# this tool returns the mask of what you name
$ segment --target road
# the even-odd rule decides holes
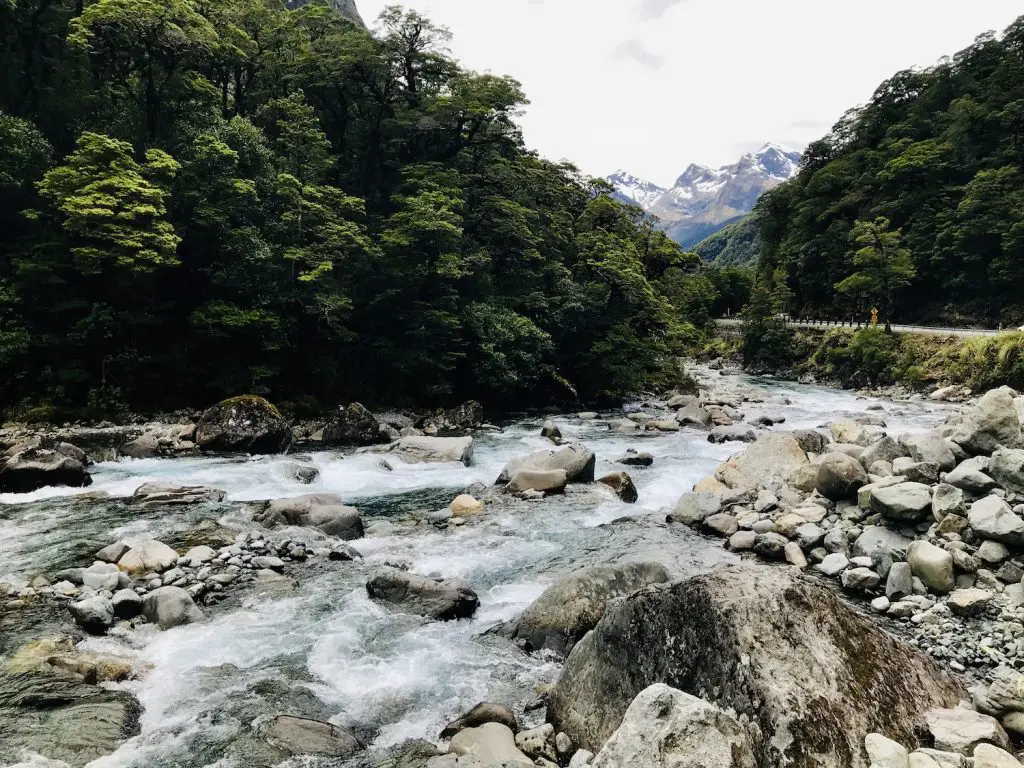
[[[935,327],[895,324],[891,326],[894,332],[911,333],[923,335],[954,336],[965,338],[993,336],[1011,329],[1004,329],[1004,331],[966,328]],[[787,321],[787,325],[792,327],[811,328],[850,327],[850,323],[824,322]],[[715,321],[721,326],[728,328],[741,326],[742,320],[738,318],[723,318]]]

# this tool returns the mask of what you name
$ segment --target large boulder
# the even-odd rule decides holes
[[[732,715],[712,704],[663,684],[655,684],[642,691],[629,706],[621,724],[592,762],[593,768],[732,768],[756,768],[750,737],[743,725]]]
[[[155,540],[146,540],[134,546],[123,555],[118,562],[119,568],[129,573],[163,572],[173,567],[176,563],[179,555],[175,550],[162,542]]]
[[[473,437],[460,437],[406,436],[388,445],[383,451],[396,454],[406,461],[413,463],[425,463],[458,462],[468,466],[472,463],[473,451]]]
[[[474,758],[479,766],[534,766],[533,761],[520,751],[516,745],[514,733],[506,726],[497,722],[488,722],[476,727],[462,730],[453,737],[449,746],[449,753],[461,757]],[[459,761],[458,766],[466,764]]]
[[[681,523],[692,526],[696,526],[702,523],[709,517],[723,511],[724,496],[723,492],[707,491],[695,491],[684,493],[675,508],[667,517],[667,521]]]
[[[5,458],[0,457],[0,493],[26,493],[50,486],[86,487],[92,483],[92,479],[83,462],[56,451],[36,446],[31,446],[18,451]]]
[[[997,496],[988,496],[973,503],[968,514],[968,522],[970,526],[981,538],[999,541],[1007,545],[1018,546],[1024,545],[1024,521],[1010,507],[1003,499]]]
[[[815,485],[818,492],[827,498],[838,501],[844,499],[855,498],[859,488],[868,483],[867,475],[863,466],[859,461],[843,453],[831,452],[821,457],[817,464]]]
[[[877,488],[872,491],[870,497],[870,508],[885,517],[894,520],[920,520],[931,515],[931,488],[927,484],[912,482],[904,482]]]
[[[963,420],[953,431],[951,439],[969,453],[975,455],[992,453],[997,447],[1016,448],[1022,446],[1021,423],[1014,405],[1015,392],[1007,386],[987,392],[965,415]]]
[[[172,506],[205,503],[215,503],[223,501],[227,495],[225,491],[203,486],[183,486],[161,481],[150,481],[138,487],[134,492],[131,498],[131,503],[144,507]]]
[[[293,755],[321,755],[330,757],[347,758],[351,757],[361,749],[359,742],[350,732],[329,723],[296,716],[280,715],[271,720],[265,727],[264,735],[270,743]]]
[[[178,626],[197,622],[203,619],[203,613],[194,602],[189,592],[179,587],[171,586],[162,586],[148,593],[143,600],[142,613],[150,623],[159,625],[161,629],[167,629]]]
[[[598,482],[609,487],[623,502],[632,504],[636,502],[639,496],[638,491],[632,479],[628,473],[620,471],[611,473],[600,478]]]
[[[997,482],[985,472],[989,469],[991,463],[988,457],[978,456],[966,460],[957,465],[954,469],[946,474],[944,480],[947,484],[957,487],[966,492],[976,496],[983,496],[989,493],[997,487]]]
[[[997,449],[991,456],[988,469],[991,476],[1002,487],[1018,493],[1024,493],[1024,450],[1018,449]]]
[[[139,733],[140,706],[134,695],[122,690],[109,690],[82,682],[71,675],[36,671],[17,672],[0,670],[0,759],[11,758],[17,763],[19,752],[37,753],[60,764],[80,768],[115,751],[121,742]],[[29,761],[33,765],[50,763]]]
[[[678,410],[674,418],[678,424],[686,426],[692,426],[701,429],[709,429],[712,422],[712,417],[709,411],[697,404],[689,404]]]
[[[739,566],[662,587],[648,587],[619,602],[573,650],[549,699],[548,719],[582,748],[598,751],[617,728],[634,697],[646,687],[659,682],[703,698],[752,721],[759,728],[753,746],[759,768],[785,765],[794,768],[868,768],[861,747],[866,733],[882,731],[907,744],[916,743],[915,728],[923,724],[927,710],[957,703],[965,691],[924,654],[897,640],[844,604],[838,597],[783,570],[762,566]]]
[[[475,591],[460,579],[440,580],[409,573],[389,567],[375,569],[366,585],[369,596],[396,606],[405,611],[440,620],[450,620],[472,617],[479,605],[479,600]]]
[[[450,739],[456,734],[468,728],[473,728],[491,722],[501,723],[507,727],[515,734],[519,731],[518,722],[514,714],[506,705],[490,702],[480,702],[462,716],[447,724],[440,734],[442,740]]]
[[[925,540],[916,540],[908,547],[907,556],[907,561],[914,576],[918,577],[925,586],[937,592],[945,594],[953,590],[955,586],[954,565],[952,555],[947,551],[936,546]]]
[[[346,506],[338,495],[322,493],[275,500],[269,502],[264,510],[255,516],[256,521],[265,526],[292,525],[314,528],[328,535],[348,540],[363,538],[364,528],[359,511],[352,507]]]
[[[633,563],[622,565],[599,565],[582,568],[552,585],[516,619],[499,626],[494,632],[518,641],[527,651],[551,650],[563,655],[568,653],[583,636],[594,627],[603,616],[611,601],[632,593],[646,585],[667,582],[670,575],[662,565],[655,563]]]
[[[95,595],[69,605],[69,610],[77,625],[90,634],[99,635],[105,634],[108,629],[114,624],[115,618],[113,605],[108,598],[99,595]]]
[[[352,403],[339,409],[323,429],[323,444],[328,445],[350,445],[365,446],[390,442],[393,436],[387,425],[382,424],[375,415],[359,403]]]
[[[483,407],[478,401],[470,400],[458,406],[448,409],[442,409],[421,418],[415,423],[417,427],[428,430],[436,430],[438,434],[448,436],[455,435],[459,436],[464,435],[471,429],[480,426],[483,421]]]
[[[507,484],[512,476],[521,471],[545,471],[565,470],[568,483],[589,483],[595,480],[596,455],[582,444],[574,443],[555,450],[543,450],[521,457],[515,458],[508,462],[497,479],[495,484]]]
[[[262,397],[250,395],[244,395],[227,399],[205,411],[197,424],[195,441],[200,448],[211,451],[240,452],[255,454],[270,454],[283,452],[290,446],[292,438],[291,427],[277,408]]]
[[[732,457],[717,468],[715,478],[730,488],[747,491],[755,491],[769,482],[786,478],[797,468],[808,463],[807,455],[793,436],[787,433],[770,433],[762,436],[738,455]]]
[[[877,461],[883,461],[891,464],[896,459],[906,455],[906,450],[891,437],[883,436],[869,445],[861,455],[860,461],[864,468],[869,470]]]
[[[952,450],[941,433],[936,430],[930,430],[924,432],[904,435],[900,436],[900,444],[916,462],[928,462],[936,464],[943,471],[948,471],[956,465],[956,458]]]
[[[568,479],[567,473],[561,469],[555,470],[521,470],[514,473],[505,487],[505,492],[513,494],[521,494],[531,491],[537,491],[550,495],[564,492]]]
[[[871,440],[871,436],[864,426],[848,419],[838,419],[828,424],[833,438],[836,443],[857,445],[863,447],[870,445]]]

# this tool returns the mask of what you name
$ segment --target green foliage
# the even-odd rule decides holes
[[[765,285],[757,285],[753,290],[749,303],[744,307],[742,314],[742,334],[743,338],[742,353],[744,366],[756,368],[765,367],[774,369],[786,367],[792,361],[793,345],[792,334],[773,306],[772,294]]]
[[[709,318],[745,304],[752,282],[743,272],[702,268],[636,211],[611,199],[606,188],[569,165],[546,162],[525,147],[514,119],[527,102],[519,84],[510,78],[464,71],[447,51],[451,33],[417,13],[391,6],[381,15],[377,39],[320,2],[292,11],[256,0],[153,2],[149,0],[22,0],[0,7],[0,360],[0,405],[46,402],[96,413],[184,406],[246,391],[296,405],[296,411],[346,400],[426,404],[474,398],[509,407],[575,398],[591,401],[623,397],[674,371],[673,353],[700,343]]]
[[[999,36],[982,35],[973,45],[926,71],[902,71],[880,85],[868,105],[848,112],[827,135],[807,148],[798,177],[761,197],[754,214],[760,246],[759,274],[766,278],[782,268],[794,293],[795,311],[803,315],[849,317],[875,305],[894,320],[962,324],[970,322],[1017,325],[1024,321],[1024,307],[1019,288],[1024,272],[1024,125],[1024,16]]]
[[[752,266],[758,258],[760,246],[756,219],[754,215],[749,215],[736,222],[732,223],[693,246],[692,250],[706,261],[719,267],[743,267]]]
[[[882,328],[870,326],[859,330],[849,336],[848,345],[831,347],[825,355],[830,375],[850,384],[855,383],[857,379],[864,379],[866,384],[873,385],[892,381],[892,367],[896,361],[897,351],[897,344],[892,335],[885,333]]]

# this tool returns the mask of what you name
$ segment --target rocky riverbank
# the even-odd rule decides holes
[[[34,753],[75,766],[109,753],[127,738],[139,756],[123,764],[165,765],[144,744],[156,737],[151,686],[158,684],[160,658],[139,659],[135,648],[155,643],[166,652],[208,631],[230,638],[240,609],[279,611],[319,585],[352,585],[333,598],[355,606],[365,622],[399,626],[410,641],[441,633],[464,654],[484,653],[555,684],[473,706],[420,741],[380,748],[387,709],[362,718],[309,696],[324,671],[294,670],[300,690],[275,681],[264,704],[240,704],[266,694],[250,686],[198,718],[241,718],[228,741],[196,756],[196,765],[231,756],[247,765],[275,765],[295,755],[352,766],[626,765],[845,766],[1018,765],[1010,753],[1020,735],[1021,560],[1014,519],[1024,531],[1011,462],[1022,434],[1012,392],[1001,391],[963,406],[944,406],[946,423],[928,431],[886,433],[931,409],[916,402],[878,403],[812,428],[795,415],[788,396],[708,371],[699,397],[680,393],[610,414],[583,413],[534,427],[533,450],[507,451],[495,465],[488,428],[461,427],[462,437],[428,435],[412,424],[395,435],[380,426],[397,420],[353,408],[341,467],[400,483],[414,467],[473,476],[481,460],[490,468],[477,481],[380,518],[346,495],[324,491],[319,455],[274,461],[274,481],[310,489],[267,500],[236,499],[240,491],[148,480],[123,497],[81,493],[74,508],[112,510],[136,532],[99,539],[71,563],[6,587],[0,626],[14,628],[0,650],[0,744],[4,758]],[[511,613],[494,614],[495,581],[455,566],[470,546],[502,547],[513,536],[570,515],[615,509],[603,525],[572,533],[583,537],[546,589]],[[203,428],[219,451],[280,448],[288,425],[260,405],[266,421],[232,414]],[[671,447],[699,443],[717,459],[693,489],[670,503],[651,478],[678,464]],[[387,692],[389,667],[362,683],[365,697]],[[701,575],[713,562],[739,559],[773,561]],[[144,520],[188,520],[161,534]],[[100,465],[97,484],[108,489],[111,465]],[[218,729],[202,724],[192,738],[209,739]],[[337,629],[349,637],[359,623],[347,618]],[[221,467],[263,466],[239,457]],[[426,541],[437,547],[428,559],[416,555]],[[198,456],[198,425],[188,454]],[[214,664],[205,675],[232,675]],[[149,465],[169,468],[193,458]]]

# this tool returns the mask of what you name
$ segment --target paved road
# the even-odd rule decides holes
[[[912,333],[924,335],[955,336],[967,338],[972,337],[995,336],[1002,331],[971,328],[958,328],[905,325],[891,325],[894,332]],[[819,322],[787,321],[787,325],[792,327],[811,328],[850,327],[849,322],[843,324],[835,322]],[[738,327],[742,321],[737,318],[722,318],[715,322],[724,327]]]

